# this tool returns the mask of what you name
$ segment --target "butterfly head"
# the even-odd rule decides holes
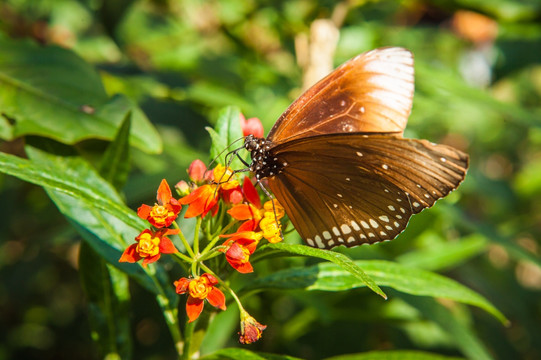
[[[250,171],[255,173],[256,179],[262,179],[267,177],[271,177],[279,173],[283,169],[284,164],[280,162],[278,158],[272,155],[271,146],[271,142],[263,138],[259,138],[249,134],[245,139],[244,148],[250,152],[252,161],[250,165]]]

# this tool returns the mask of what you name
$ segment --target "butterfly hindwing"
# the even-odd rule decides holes
[[[277,144],[304,137],[333,133],[363,132],[368,133],[402,133],[406,125],[411,110],[414,87],[413,55],[408,50],[401,48],[381,48],[362,54],[343,64],[300,96],[282,115],[271,130],[267,139]]]
[[[283,205],[294,226],[309,245],[322,248],[331,248],[338,245],[352,246],[392,239],[404,230],[411,215],[433,205],[436,200],[446,195],[457,187],[464,177],[468,164],[467,155],[450,147],[430,143],[424,140],[415,140],[383,135],[349,134],[336,134],[301,139],[277,146],[270,151],[284,167],[274,176],[269,178],[269,186],[277,198]]]

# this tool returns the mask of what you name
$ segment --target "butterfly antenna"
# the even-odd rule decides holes
[[[211,168],[213,164],[217,162],[218,158],[226,151],[230,148],[236,143],[241,140],[244,140],[245,138],[246,137],[241,137],[235,140],[221,151],[213,160],[209,163],[208,168]],[[238,152],[239,151],[245,147],[241,147],[239,148],[238,148],[229,152],[226,156],[226,157],[230,154],[236,151]]]

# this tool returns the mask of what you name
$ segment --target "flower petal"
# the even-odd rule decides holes
[[[181,278],[177,281],[174,282],[176,289],[175,288],[176,293],[181,294],[181,295],[187,292],[188,290],[188,286],[191,280],[192,279],[189,279],[184,277],[182,278]]]
[[[261,201],[258,192],[247,175],[244,179],[243,186],[243,190],[245,198],[258,209],[261,208]]]
[[[237,204],[227,211],[227,213],[237,220],[245,220],[252,219],[255,217],[254,208],[247,204]]]
[[[119,262],[125,262],[134,263],[140,260],[141,256],[137,253],[136,249],[137,247],[137,243],[130,245],[124,252],[119,260]]]
[[[159,247],[160,253],[169,254],[175,253],[178,252],[178,251],[170,239],[166,237],[162,237],[160,242]]]
[[[140,206],[137,211],[137,215],[142,219],[146,220],[148,218],[151,211],[152,207],[149,206],[145,204],[144,204]]]
[[[186,306],[186,311],[189,319],[189,323],[194,321],[198,318],[202,311],[204,306],[204,303],[202,299],[197,299],[190,296],[187,301]]]
[[[225,296],[222,291],[217,288],[213,288],[209,294],[208,293],[207,299],[211,305],[218,308],[222,310],[226,310],[225,297]]]
[[[172,196],[171,190],[166,180],[164,179],[163,178],[158,189],[157,194],[157,199],[160,205],[164,205],[170,202],[170,200]]]

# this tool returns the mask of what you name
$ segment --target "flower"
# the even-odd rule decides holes
[[[170,187],[164,178],[161,182],[157,192],[157,197],[158,203],[151,207],[145,204],[138,208],[137,214],[141,218],[148,221],[151,224],[157,228],[168,227],[177,217],[181,210],[181,206],[176,199],[173,198]]]
[[[188,195],[183,197],[178,201],[183,205],[189,205],[187,212],[186,210],[185,218],[195,217],[201,215],[203,218],[208,212],[212,210],[212,217],[218,212],[218,185],[212,184],[205,184],[196,189]]]
[[[277,220],[281,219],[285,214],[285,210],[284,209],[276,199],[272,200],[266,201],[263,207],[265,215],[270,214],[271,214],[276,217]]]
[[[205,273],[200,276],[190,279],[184,277],[174,282],[176,288],[176,292],[181,295],[187,293],[189,293],[188,299],[186,305],[186,309],[189,321],[192,322],[198,318],[203,309],[205,299],[213,306],[222,310],[226,310],[225,300],[225,296],[222,291],[214,286],[218,284],[218,280],[210,274]]]
[[[142,259],[143,259],[143,267],[158,260],[162,254],[169,254],[178,252],[174,245],[167,236],[168,235],[178,234],[179,230],[163,229],[155,231],[149,229],[145,229],[135,238],[136,243],[129,246],[124,252],[118,262],[125,262],[134,263]]]
[[[241,128],[243,132],[243,136],[247,136],[251,134],[255,136],[256,137],[262,138],[264,135],[264,131],[263,126],[261,122],[258,118],[252,118],[246,119],[244,115],[241,112],[240,116],[240,120]]]
[[[188,195],[191,191],[192,190],[190,186],[185,180],[180,180],[175,186],[176,189],[178,194],[182,196],[184,196]]]
[[[236,232],[236,233],[223,236],[225,237],[231,237],[224,242],[225,250],[220,250],[226,254],[226,259],[230,265],[240,273],[248,273],[253,272],[253,268],[249,261],[249,257],[255,251],[260,239],[262,238],[262,232],[246,231]]]
[[[207,168],[205,164],[200,160],[196,158],[190,165],[187,172],[189,176],[192,181],[197,183],[201,182],[206,179],[205,178],[207,172]]]
[[[266,212],[264,216],[261,220],[259,224],[263,234],[263,237],[271,243],[277,243],[282,240],[281,229],[281,225],[278,223],[276,218],[273,213]]]
[[[234,172],[228,166],[227,168],[220,164],[219,164],[213,169],[214,180],[220,187],[222,189],[227,190],[231,190],[239,187],[239,183],[234,177]]]
[[[262,332],[268,327],[259,323],[251,316],[244,310],[242,310],[241,315],[241,330],[239,333],[240,337],[239,338],[240,343],[245,344],[250,344],[258,340],[262,337]]]

